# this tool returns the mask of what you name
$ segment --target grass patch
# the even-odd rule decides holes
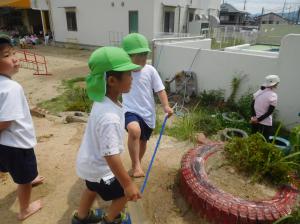
[[[245,43],[242,39],[238,39],[234,40],[233,38],[227,38],[224,43],[223,40],[221,43],[216,41],[217,40],[213,38],[212,40],[211,47],[213,49],[225,49],[223,48],[239,45],[241,45]]]
[[[68,111],[75,111],[90,112],[92,104],[92,101],[88,98],[86,90],[83,82],[85,81],[85,77],[79,77],[69,80],[64,80],[63,79],[62,84],[64,91],[62,94],[56,97],[46,101],[44,101],[38,104],[38,106],[47,110],[51,113],[54,114],[58,114],[59,112]],[[83,84],[81,85],[78,84]]]
[[[219,130],[221,130],[227,127],[235,128],[239,128],[243,127],[246,132],[250,132],[250,125],[246,121],[241,123],[233,123],[224,121],[221,115],[221,111],[217,108],[209,107],[205,107],[197,105],[189,111],[191,112],[182,118],[176,117],[175,118],[171,126],[167,126],[165,130],[165,134],[174,137],[179,140],[185,141],[185,140],[193,142],[195,141],[195,134],[201,132],[205,134],[206,136],[211,137],[217,134]],[[153,134],[159,134],[160,129],[162,124],[162,119],[156,118],[156,127]]]

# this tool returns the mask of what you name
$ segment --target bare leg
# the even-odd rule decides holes
[[[128,145],[129,153],[131,158],[132,164],[132,168],[129,172],[129,176],[130,175],[134,177],[142,177],[145,175],[141,167],[140,160],[140,139],[141,131],[138,122],[132,122],[127,125],[128,133]]]
[[[81,196],[80,204],[78,209],[78,213],[77,217],[80,219],[83,219],[87,217],[95,199],[97,194],[96,193],[96,192],[91,191],[87,189],[85,189]]]
[[[140,140],[140,152],[139,156],[140,162],[140,164],[145,153],[147,145],[147,141],[145,140]]]
[[[20,207],[20,211],[18,215],[18,219],[20,220],[24,220],[38,211],[42,208],[42,205],[41,200],[33,201],[35,202],[29,203],[30,199],[32,187],[31,183],[27,184],[22,184],[18,185],[18,189],[17,191]]]
[[[105,218],[105,219],[107,222],[111,222],[121,213],[124,208],[127,202],[127,201],[126,197],[124,197],[117,199],[112,201],[112,202],[108,210],[107,215]]]

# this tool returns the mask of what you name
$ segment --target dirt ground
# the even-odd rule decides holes
[[[35,150],[37,157],[39,170],[40,174],[46,177],[45,183],[34,188],[32,194],[32,200],[42,198],[43,202],[43,209],[33,216],[23,222],[25,224],[65,224],[70,223],[70,218],[73,212],[78,206],[81,191],[84,187],[83,181],[78,178],[75,172],[75,163],[77,153],[85,127],[85,123],[77,123],[63,124],[62,118],[49,115],[44,118],[33,118],[36,131],[39,142]],[[153,223],[192,224],[205,223],[196,216],[183,201],[176,188],[177,176],[182,155],[193,146],[185,142],[179,142],[175,139],[170,137],[164,136],[146,189],[142,201],[146,212]],[[22,69],[14,78],[23,85],[31,107],[44,100],[50,99],[58,95],[61,91],[59,88],[61,80],[74,78],[88,73],[87,62],[88,57],[91,52],[84,50],[74,50],[51,47],[38,47],[35,51],[45,56],[48,62],[49,70],[53,75],[40,77],[32,75],[33,71]],[[12,181],[8,175],[0,177],[0,209],[1,219],[0,223],[10,224],[19,223],[16,218],[18,210],[18,204],[16,200],[16,186]],[[145,170],[150,160],[155,144],[157,136],[153,136],[150,141],[143,165]],[[128,152],[123,154],[125,167],[129,168],[130,160]],[[99,199],[94,207],[106,207],[108,204]]]
[[[209,179],[213,185],[218,187],[218,188],[235,196],[247,200],[259,201],[264,200],[272,199],[275,195],[277,191],[275,187],[266,184],[254,183],[251,182],[250,179],[236,172],[234,168],[228,164],[224,163],[225,159],[224,154],[220,151],[208,158],[206,165],[206,171],[208,175]]]

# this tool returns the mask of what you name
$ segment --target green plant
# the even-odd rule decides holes
[[[74,88],[69,90],[68,90],[66,94],[67,98],[66,107],[66,111],[77,111],[90,112],[93,102],[89,99],[85,88],[77,87]]]
[[[240,87],[240,85],[242,81],[246,76],[245,74],[239,73],[232,79],[231,84],[231,93],[227,101],[227,106],[232,109],[236,109],[237,107],[237,105],[235,103],[237,93]]]
[[[298,158],[299,159],[300,152],[295,153],[285,156],[283,155],[282,151],[278,149],[275,145],[267,142],[265,140],[261,135],[257,133],[247,138],[235,138],[229,142],[225,146],[225,155],[229,162],[240,171],[250,176],[253,181],[259,181],[266,180],[276,185],[281,184],[287,184],[292,182],[292,177],[291,179],[290,174],[296,171],[299,166]]]
[[[238,101],[237,104],[237,109],[240,114],[247,120],[249,120],[251,116],[251,104],[253,100],[253,95],[251,93],[247,93],[243,95],[242,95]]]
[[[224,98],[225,91],[221,89],[217,89],[219,90],[209,90],[207,91],[205,90],[199,94],[199,102],[201,106],[207,106],[222,107],[224,104],[225,99]]]
[[[290,135],[290,141],[293,148],[293,151],[300,151],[300,125],[297,126],[293,128],[292,129]]]
[[[76,83],[81,82],[85,82],[85,77],[79,77],[72,79],[68,80],[64,80],[62,81],[63,85],[69,88],[73,88]]]
[[[176,123],[171,126],[166,128],[166,134],[174,137],[180,140],[187,140],[194,141],[194,137],[197,132],[203,132],[205,135],[210,136],[216,134],[220,130],[224,128],[222,125],[221,119],[219,116],[215,115],[215,111],[204,109],[198,106],[195,106],[188,115],[182,118],[177,120]]]
[[[244,44],[244,41],[241,39],[228,38],[226,41],[221,41],[221,43],[219,42],[214,38],[212,38],[211,48],[214,49],[222,49],[228,47]]]
[[[272,224],[299,224],[300,222],[300,208],[299,206],[294,209],[293,210],[291,214],[283,217],[278,220]]]
[[[51,113],[56,114],[63,111],[77,111],[90,112],[91,107],[93,102],[88,98],[85,88],[77,84],[84,83],[85,78],[83,77],[80,77],[69,80],[66,80],[62,81],[62,86],[64,90],[64,91],[61,95],[46,101],[39,103],[38,106],[39,106],[46,109],[51,112]]]

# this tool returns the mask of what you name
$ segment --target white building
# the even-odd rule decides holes
[[[189,24],[192,20],[204,20],[208,21],[209,16],[218,16],[220,5],[220,0],[126,0],[68,0],[48,0],[49,7],[51,14],[52,25],[54,40],[58,43],[73,43],[90,46],[94,46],[117,45],[124,36],[132,32],[138,32],[145,35],[150,40],[168,34],[172,36],[176,33],[187,33]]]

